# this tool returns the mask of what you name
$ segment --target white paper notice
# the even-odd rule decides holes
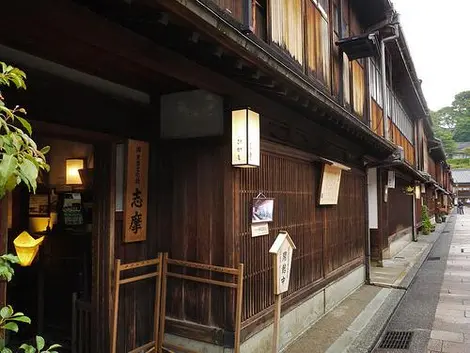
[[[268,223],[255,223],[257,224],[252,224],[251,227],[252,237],[256,237],[269,234],[269,228]]]

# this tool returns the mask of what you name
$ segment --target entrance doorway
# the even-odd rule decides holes
[[[39,146],[50,146],[51,150],[46,157],[51,171],[40,175],[36,194],[30,194],[26,187],[19,187],[9,198],[9,252],[14,254],[13,239],[22,232],[26,231],[35,238],[45,236],[44,241],[36,258],[30,267],[15,267],[15,277],[8,286],[7,302],[13,306],[14,310],[23,312],[32,319],[32,325],[21,325],[19,334],[10,335],[10,346],[33,339],[37,333],[44,337],[47,343],[57,343],[62,345],[61,352],[91,353],[91,337],[93,317],[92,305],[93,281],[92,282],[94,231],[93,223],[94,217],[93,205],[96,200],[93,186],[94,150],[93,144],[75,141],[63,138],[40,136],[35,138]]]

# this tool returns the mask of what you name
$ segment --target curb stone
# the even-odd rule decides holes
[[[453,215],[447,218],[446,223],[434,232],[435,238],[426,248],[423,252],[420,258],[413,266],[397,287],[389,295],[387,300],[374,315],[366,327],[362,330],[360,334],[342,353],[369,353],[375,348],[383,334],[385,329],[399,306],[408,289],[413,282],[420,268],[422,267],[444,230],[448,230],[456,223],[456,217]]]

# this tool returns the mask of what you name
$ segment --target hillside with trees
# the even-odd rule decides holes
[[[461,142],[470,142],[470,91],[465,91],[456,95],[454,100],[451,106],[445,107],[435,112],[431,112],[433,127],[436,137],[442,140],[446,154],[448,157],[448,163],[454,168],[470,168],[470,148],[466,148],[463,152],[469,158],[452,158],[457,151],[457,145]]]

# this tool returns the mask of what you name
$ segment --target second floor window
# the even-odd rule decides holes
[[[351,102],[350,97],[351,93],[351,89],[350,84],[351,84],[350,79],[350,62],[348,57],[345,52],[344,54],[343,52],[343,95],[344,103],[348,105],[350,105]]]
[[[361,61],[356,60],[351,63],[352,68],[353,84],[353,102],[352,106],[355,113],[360,116],[364,116],[365,94],[365,76],[363,67]]]
[[[303,32],[302,9],[302,0],[271,0],[270,3],[271,27],[271,34],[273,42],[277,43],[282,48],[288,51],[291,56],[302,65],[303,63]]]
[[[370,92],[372,97],[379,106],[382,107],[383,102],[382,97],[382,80],[380,71],[379,67],[377,63],[374,59],[370,59],[370,71],[369,78],[370,88]]]
[[[330,38],[328,20],[327,14],[323,8],[323,6],[328,6],[328,0],[318,1],[307,0],[306,4],[307,48],[307,61],[308,71],[328,86],[330,85]]]

